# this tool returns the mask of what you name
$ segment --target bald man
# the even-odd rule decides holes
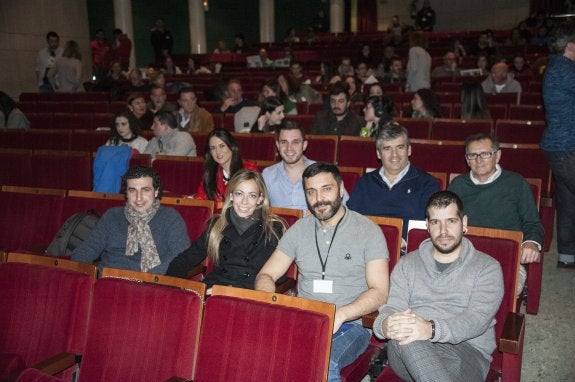
[[[522,89],[520,83],[514,79],[513,74],[509,74],[508,65],[502,61],[493,65],[491,69],[491,72],[487,79],[482,82],[483,89],[486,94],[493,93],[521,93]]]

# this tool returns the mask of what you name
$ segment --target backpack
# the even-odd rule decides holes
[[[86,212],[79,212],[74,214],[66,220],[46,250],[47,254],[55,256],[70,256],[76,247],[78,247],[83,241],[87,239],[91,232],[95,227],[99,219],[98,213],[94,210],[90,210]]]

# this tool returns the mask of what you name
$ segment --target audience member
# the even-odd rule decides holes
[[[482,53],[486,54],[488,56],[492,56],[496,54],[497,50],[494,43],[489,30],[487,30],[480,33],[477,43],[470,48],[470,54],[476,56]]]
[[[403,41],[403,32],[404,28],[401,24],[398,15],[393,15],[391,23],[387,30],[387,34],[384,38],[383,45],[390,45],[399,46]]]
[[[463,236],[467,229],[468,222],[461,201],[454,193],[443,191],[432,195],[426,207],[427,228],[431,239],[423,241],[417,250],[403,257],[391,273],[391,286],[388,301],[380,309],[373,326],[374,334],[379,338],[387,340],[389,365],[401,380],[436,381],[454,381],[464,379],[468,381],[485,381],[493,353],[497,345],[495,339],[495,317],[503,297],[504,288],[502,271],[498,262],[488,255],[476,250],[471,242]]]
[[[461,89],[461,111],[460,118],[464,120],[481,119],[491,119],[491,116],[481,84],[477,82],[463,82]]]
[[[165,28],[165,24],[163,19],[160,18],[156,20],[155,25],[150,31],[151,33],[150,37],[155,56],[155,62],[158,66],[162,64],[165,57],[172,54],[173,42],[173,38],[171,32]]]
[[[413,98],[411,101],[411,113],[408,113],[408,116],[412,118],[441,118],[441,111],[439,99],[437,95],[430,89],[420,89],[415,93]]]
[[[369,346],[370,332],[361,325],[361,316],[373,311],[386,302],[389,288],[388,271],[389,255],[385,239],[380,228],[364,216],[348,209],[342,205],[343,194],[342,181],[338,168],[334,164],[314,163],[307,167],[302,174],[307,204],[311,214],[298,221],[284,234],[277,247],[256,278],[255,289],[270,292],[275,292],[275,283],[288,269],[294,260],[298,267],[298,296],[336,304],[328,377],[328,381],[340,381],[340,370],[354,361]]]
[[[230,79],[227,83],[224,93],[224,98],[221,106],[214,111],[217,113],[235,113],[239,111],[242,107],[247,106],[252,106],[252,102],[249,101],[243,98],[243,91],[241,83],[238,79]]]
[[[394,84],[405,85],[406,81],[406,77],[403,68],[403,62],[399,57],[395,56],[390,59],[389,66],[384,74],[381,81],[385,84]]]
[[[223,40],[218,40],[218,44],[216,48],[214,49],[213,53],[216,54],[226,54],[231,53],[231,52],[227,46],[227,45],[226,41],[222,39]]]
[[[467,56],[467,53],[465,48],[460,41],[461,40],[455,39],[453,42],[452,46],[452,50],[454,53],[456,57],[458,65],[462,65],[463,57]]]
[[[363,129],[362,127],[361,136],[368,137],[376,137],[380,128],[393,120],[394,114],[394,107],[393,100],[387,96],[371,96],[366,99],[364,110],[364,117],[366,124]]]
[[[526,264],[540,261],[540,253],[543,242],[544,232],[530,186],[521,175],[510,171],[503,170],[499,164],[501,153],[498,140],[494,137],[480,133],[468,137],[465,142],[465,158],[471,171],[457,177],[448,186],[449,190],[456,193],[464,203],[466,213],[470,225],[475,226],[519,231],[523,232],[523,239],[521,263]],[[526,270],[522,265],[520,271],[518,294],[523,288],[526,277]]]
[[[363,44],[361,49],[359,53],[357,61],[358,65],[361,63],[365,63],[366,64],[370,67],[374,65],[375,63],[374,59],[371,52],[371,48],[368,44]]]
[[[129,92],[137,92],[146,93],[150,91],[150,85],[143,80],[142,72],[138,68],[134,68],[129,71],[128,76],[129,81],[130,79],[130,85],[128,89]]]
[[[166,90],[159,85],[153,84],[150,93],[150,101],[147,106],[150,111],[155,114],[165,111],[172,112],[178,111],[176,105],[166,101],[167,97]]]
[[[98,268],[108,267],[160,274],[164,274],[172,260],[180,253],[190,246],[190,243],[186,228],[186,224],[178,212],[172,208],[160,205],[163,190],[160,177],[152,167],[137,166],[129,169],[122,180],[122,187],[126,196],[126,207],[114,207],[105,212],[88,238],[75,249],[72,255],[72,260],[91,263],[99,259]]]
[[[294,43],[298,43],[300,42],[300,38],[297,35],[296,29],[294,27],[290,27],[286,32],[284,40],[284,42],[290,44]]]
[[[249,289],[253,289],[256,276],[276,248],[279,240],[285,230],[285,226],[281,218],[269,212],[270,203],[267,190],[262,177],[258,172],[245,169],[240,169],[229,181],[229,191],[226,195],[221,214],[216,216],[209,222],[208,227],[196,241],[191,246],[172,261],[167,271],[167,275],[185,278],[190,269],[201,262],[207,257],[214,265],[213,269],[202,281],[210,288],[214,285],[223,285]]]
[[[360,85],[367,84],[377,81],[374,75],[374,71],[371,68],[371,66],[363,62],[360,62],[357,66],[355,76],[356,74],[356,78],[360,81]]]
[[[172,57],[170,56],[165,56],[162,68],[160,69],[163,74],[167,76],[181,75],[182,73],[181,69],[176,65],[175,65]]]
[[[264,169],[262,174],[269,192],[270,202],[271,206],[276,207],[299,209],[307,212],[307,206],[302,181],[302,174],[306,167],[315,162],[304,156],[308,142],[305,138],[305,133],[303,128],[290,120],[276,128],[276,145],[281,161],[271,166]]]
[[[431,78],[446,77],[456,77],[460,75],[460,70],[458,67],[458,63],[456,55],[453,51],[448,51],[444,56],[444,65],[434,68],[431,74]]]
[[[490,61],[488,55],[484,53],[480,53],[477,57],[477,61],[476,62],[477,68],[481,70],[480,76],[488,75],[490,72],[491,68]]]
[[[117,28],[113,31],[114,40],[113,47],[112,45],[114,59],[119,61],[124,71],[128,71],[130,67],[130,61],[132,49],[132,42],[128,36],[121,29]]]
[[[292,121],[287,121],[276,129],[276,145],[281,161],[263,170],[263,176],[267,186],[270,198],[270,204],[274,207],[290,208],[303,210],[305,214],[308,208],[303,187],[302,178],[303,171],[311,164],[316,162],[304,156],[308,142],[305,137],[305,133],[304,128]],[[344,193],[343,202],[346,203],[349,197],[344,188]]]
[[[311,134],[346,135],[359,136],[363,122],[359,116],[349,108],[350,104],[350,97],[344,82],[339,82],[332,85],[330,92],[330,110],[320,110],[316,115],[311,127]]]
[[[413,32],[410,36],[410,42],[409,57],[407,65],[406,77],[407,81],[406,87],[406,91],[415,92],[423,88],[430,88],[431,55],[426,51],[427,45],[427,37],[424,32]]]
[[[509,68],[509,69],[514,75],[533,76],[533,73],[529,66],[526,63],[525,58],[521,55],[516,55],[513,59],[513,63]]]
[[[375,83],[370,84],[368,90],[368,97],[380,97],[384,95],[383,85],[379,82],[375,82]]]
[[[73,40],[71,40],[66,43],[62,56],[56,58],[54,64],[48,72],[48,78],[52,87],[55,92],[83,92],[84,88],[82,84],[82,69],[81,56],[77,42]]]
[[[56,58],[62,56],[63,48],[59,47],[59,35],[55,32],[49,31],[46,36],[47,47],[40,50],[37,55],[35,71],[39,92],[43,93],[54,91],[47,76],[49,71],[54,65]]]
[[[290,75],[295,79],[301,84],[305,84],[309,85],[311,82],[311,80],[308,76],[303,73],[303,69],[302,65],[299,61],[293,60],[290,63]]]
[[[30,127],[30,123],[25,115],[17,106],[15,101],[7,94],[1,91],[0,92],[0,128],[11,128],[26,129]]]
[[[277,80],[278,79],[271,79],[266,81],[262,86],[260,94],[258,98],[259,103],[261,104],[265,98],[270,97],[275,97],[279,99],[284,105],[284,113],[287,99],[286,95],[283,91]],[[285,114],[297,114],[297,109],[293,108],[290,113]]]
[[[575,268],[575,177],[573,170],[575,166],[575,115],[572,110],[575,103],[575,95],[573,91],[575,87],[575,21],[562,22],[555,30],[551,47],[551,52],[543,83],[543,98],[546,111],[546,126],[540,145],[552,170],[555,182],[557,210],[557,236],[558,266],[570,268]]]
[[[261,64],[261,67],[266,68],[273,68],[275,65],[274,61],[269,58],[268,55],[267,51],[265,48],[261,48],[258,52]]]
[[[527,44],[527,41],[522,37],[521,32],[519,28],[513,28],[511,31],[511,35],[506,39],[505,44],[507,46],[523,46]]]
[[[290,113],[295,108],[298,102],[303,102],[307,103],[316,102],[322,102],[321,94],[310,86],[297,80],[289,74],[279,74],[277,78],[278,82],[283,93],[287,94],[287,101],[284,103],[286,107],[286,113]]]
[[[148,108],[143,94],[141,93],[132,93],[128,96],[127,103],[127,107],[133,114],[136,119],[137,126],[140,131],[149,130],[152,128],[154,115]]]
[[[125,109],[115,114],[111,130],[111,136],[106,143],[106,146],[130,146],[137,153],[143,153],[147,146],[148,142],[144,137],[140,136],[140,131],[138,127],[137,121],[133,113],[129,109]]]
[[[198,105],[198,101],[195,90],[190,87],[182,87],[179,92],[178,103],[180,106],[178,113],[178,128],[182,131],[186,131],[190,133],[207,133],[214,129],[214,122],[212,114]]]
[[[204,171],[202,180],[195,195],[195,199],[204,200],[213,200],[217,202],[223,202],[227,194],[227,186],[229,181],[237,172],[243,168],[254,171],[258,171],[257,165],[252,162],[243,160],[236,142],[233,136],[227,130],[219,129],[214,129],[208,135],[206,141]]]
[[[199,58],[195,59],[191,57],[189,57],[187,61],[187,67],[184,71],[184,74],[189,75],[206,74],[210,74],[213,72],[208,68],[206,67],[201,65],[201,62]]]
[[[96,81],[102,80],[107,74],[109,68],[110,50],[110,45],[106,38],[105,33],[103,29],[98,29],[95,34],[95,37],[90,43],[92,58],[92,74],[96,77]]]
[[[152,129],[155,136],[149,142],[144,152],[146,154],[150,154],[154,157],[158,154],[164,155],[181,156],[196,156],[196,145],[191,135],[187,132],[178,130],[178,122],[173,112],[165,111],[160,111],[155,114]]]
[[[233,51],[237,54],[242,54],[247,52],[248,48],[246,44],[244,35],[240,33],[237,33],[234,38],[235,45]]]
[[[347,91],[349,95],[349,101],[352,103],[359,102],[363,102],[364,96],[361,90],[361,81],[357,77],[353,76],[348,76],[344,78],[344,81],[347,86]]]
[[[282,123],[285,117],[284,106],[280,100],[276,97],[266,97],[261,104],[259,113],[256,120],[252,126],[250,132],[255,133],[263,132],[265,133],[274,132]]]
[[[379,169],[369,172],[362,176],[355,186],[347,206],[352,210],[365,215],[394,217],[404,219],[403,238],[406,239],[409,220],[423,220],[425,216],[425,207],[430,196],[439,190],[438,182],[435,178],[426,172],[412,165],[409,160],[412,148],[410,144],[408,132],[406,128],[395,123],[390,123],[379,129],[375,142],[377,156],[382,165]]]
[[[355,73],[355,69],[351,63],[351,59],[349,57],[345,56],[344,58],[343,56],[337,70],[339,75],[343,78],[347,76],[352,75],[352,77]]]
[[[482,82],[482,86],[485,93],[521,93],[522,90],[521,85],[518,81],[513,78],[513,74],[509,74],[508,65],[502,61],[492,66],[490,75]]]
[[[425,31],[433,31],[434,26],[436,22],[436,15],[435,11],[431,7],[429,0],[424,0],[422,8],[416,13],[415,18],[415,24],[418,29]]]

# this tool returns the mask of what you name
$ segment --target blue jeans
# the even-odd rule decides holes
[[[554,176],[556,188],[557,218],[556,226],[557,228],[557,239],[558,253],[575,256],[575,151],[543,151]]]
[[[341,328],[333,335],[332,340],[328,377],[328,382],[333,382],[340,381],[340,377],[341,369],[350,364],[354,361],[366,350],[370,340],[370,332],[357,323],[348,322],[343,324]]]

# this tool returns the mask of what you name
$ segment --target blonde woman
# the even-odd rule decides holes
[[[214,285],[229,285],[242,288],[253,289],[256,276],[275,249],[279,240],[285,230],[285,224],[280,217],[269,213],[269,199],[267,190],[261,174],[253,170],[241,169],[228,182],[228,190],[221,214],[213,218],[204,232],[190,247],[173,260],[168,269],[167,275],[185,278],[190,269],[201,262],[207,257],[213,264],[213,270],[209,272],[203,281],[209,289]]]
[[[50,82],[55,92],[81,92],[85,91],[82,82],[82,69],[81,56],[78,43],[75,40],[71,40],[66,43],[63,53],[61,57],[56,58],[54,65],[49,71],[47,75]]]

